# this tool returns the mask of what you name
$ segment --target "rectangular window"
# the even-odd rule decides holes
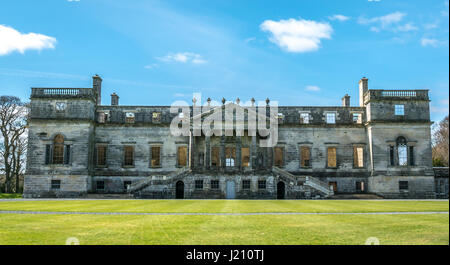
[[[399,181],[399,190],[402,191],[407,191],[408,189],[408,181]]]
[[[46,145],[45,154],[45,163],[46,165],[51,164],[51,150],[52,145]]]
[[[284,148],[282,147],[274,147],[274,165],[278,167],[283,167],[284,163],[284,156],[283,158],[284,152]]]
[[[71,149],[71,145],[65,145],[64,156],[64,164],[68,165],[69,163],[70,165],[70,159]]]
[[[309,113],[300,113],[300,124],[309,124]]]
[[[266,180],[259,180],[258,183],[258,189],[261,190],[265,190],[266,188]]]
[[[404,105],[395,105],[395,115],[402,116],[404,115]]]
[[[211,150],[211,165],[214,166],[220,166],[220,148],[218,147],[212,147]]]
[[[195,180],[195,189],[200,190],[204,189],[203,188],[203,180]]]
[[[310,147],[301,147],[301,153],[300,151],[301,159],[301,167],[311,167],[311,151]]]
[[[51,180],[51,189],[54,190],[60,190],[61,182],[61,180]]]
[[[354,162],[353,166],[356,168],[363,168],[364,166],[364,148],[362,147],[354,147],[353,153],[354,157]]]
[[[394,146],[390,146],[389,149],[389,153],[390,165],[393,166],[395,165],[394,152]]]
[[[156,167],[161,166],[160,156],[161,152],[161,147],[159,146],[152,146],[151,149],[151,165],[152,167]]]
[[[283,113],[278,113],[278,122],[279,124],[283,124],[284,118],[284,117]]]
[[[356,181],[356,191],[359,192],[364,192],[365,189],[364,182],[358,181]]]
[[[362,123],[362,114],[358,113],[353,113],[353,122],[358,124]]]
[[[155,123],[160,123],[161,121],[161,113],[159,112],[153,112],[152,115],[152,122]]]
[[[336,148],[337,147],[331,147],[327,148],[327,167],[332,168],[336,168],[337,166]]]
[[[414,166],[415,165],[414,154],[414,146],[409,146],[409,162],[410,166]]]
[[[177,162],[179,167],[182,167],[187,166],[187,147],[185,146],[179,146],[177,150]]]
[[[329,185],[328,186],[333,188],[331,189],[335,192],[337,192],[338,189],[337,182],[329,182]]]
[[[251,184],[250,180],[243,180],[242,183],[242,189],[245,190],[250,190],[250,184]]]
[[[96,184],[96,189],[99,190],[104,190],[105,186],[104,185],[104,181],[97,181]]]
[[[234,147],[226,147],[225,150],[226,162],[226,166],[229,167],[233,167],[235,166],[236,152],[236,148]]]
[[[124,189],[127,190],[129,185],[133,184],[132,183],[131,181],[125,181],[123,182],[124,186]]]
[[[124,166],[133,166],[134,164],[134,147],[132,146],[125,146],[124,149]]]
[[[211,180],[211,189],[216,190],[220,189],[219,188],[219,180]]]
[[[125,122],[130,124],[135,122],[135,114],[133,113],[126,113]]]
[[[405,145],[399,145],[397,146],[398,156],[398,162],[400,166],[407,166],[408,164],[408,155],[407,146]]]
[[[242,162],[242,167],[249,167],[250,165],[250,149],[247,147],[243,147],[241,150],[242,161],[241,164]]]
[[[106,166],[106,161],[107,147],[105,146],[97,146],[97,166]]]
[[[105,123],[106,121],[106,116],[104,112],[99,112],[98,115],[98,122],[101,123]]]
[[[334,113],[326,113],[326,120],[328,124],[335,124],[336,114]]]

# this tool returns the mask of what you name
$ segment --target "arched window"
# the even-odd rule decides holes
[[[64,138],[63,136],[59,134],[60,135],[56,135],[53,142],[53,164],[63,164],[64,162]]]
[[[396,141],[398,158],[398,165],[401,166],[407,166],[408,164],[408,153],[407,142],[405,138],[401,136],[399,137],[398,137]]]
[[[69,145],[65,144],[65,140],[63,135],[59,134],[53,138],[53,139],[52,143],[46,145],[45,156],[45,164],[70,164],[70,158],[71,148],[70,150],[71,145]]]

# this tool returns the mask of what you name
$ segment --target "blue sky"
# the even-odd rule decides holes
[[[364,76],[370,78],[369,87],[373,89],[430,89],[433,121],[437,121],[448,114],[449,60],[449,6],[446,0],[415,1],[373,0],[304,0],[300,1],[212,0],[171,1],[117,0],[4,0],[0,8],[0,95],[13,94],[27,100],[30,94],[30,87],[91,87],[91,75],[98,74],[103,78],[103,104],[109,104],[111,92],[119,93],[121,105],[169,105],[176,100],[191,100],[192,92],[201,92],[204,98],[235,100],[238,96],[244,102],[253,97],[261,101],[268,97],[282,105],[307,105],[330,106],[340,105],[340,100],[347,92],[352,98],[352,105],[358,105],[358,80]]]

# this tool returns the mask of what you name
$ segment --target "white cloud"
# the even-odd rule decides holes
[[[404,13],[400,12],[396,11],[398,12],[391,13],[384,16],[369,18],[360,17],[358,20],[358,23],[364,25],[376,24],[380,25],[376,28],[386,29],[391,25],[400,22],[407,15]]]
[[[207,62],[207,61],[203,59],[201,55],[194,53],[188,52],[185,52],[181,53],[170,53],[167,55],[163,57],[157,57],[158,60],[165,62],[174,62],[183,63],[202,64]]]
[[[320,91],[320,87],[316,86],[315,86],[310,85],[306,87],[306,90],[311,91]]]
[[[42,34],[34,33],[29,33],[25,34],[21,33],[13,28],[6,26],[0,24],[0,56],[8,54],[17,51],[23,54],[27,50],[34,50],[51,49],[55,48],[56,39]]]
[[[334,21],[335,20],[342,21],[346,21],[350,19],[350,17],[338,14],[328,17],[329,19]]]
[[[271,36],[269,40],[288,52],[296,52],[298,53],[315,51],[319,49],[321,43],[321,39],[331,39],[331,34],[333,31],[332,27],[327,23],[323,23],[314,21],[300,19],[298,20],[290,18],[292,19],[279,21],[265,20],[260,26],[261,30],[270,32]]]
[[[412,23],[406,23],[408,24],[398,26],[396,29],[396,31],[406,32],[411,31],[415,31],[419,29]]]
[[[421,41],[421,45],[425,47],[429,46],[433,47],[437,47],[446,43],[445,41],[441,41],[437,39],[431,38],[422,38]]]
[[[150,64],[147,65],[143,67],[146,69],[154,69],[159,67],[159,65],[154,63]]]
[[[80,2],[80,0],[66,0],[69,2]]]

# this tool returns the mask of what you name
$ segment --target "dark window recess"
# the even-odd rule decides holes
[[[123,182],[124,186],[124,189],[127,190],[128,185],[131,185],[133,183],[130,181],[125,181]]]
[[[219,189],[219,181],[217,180],[211,180],[211,189],[215,189],[215,190]]]
[[[59,190],[61,186],[61,180],[52,180],[51,183],[51,189],[54,190]]]
[[[399,190],[407,191],[409,187],[408,186],[408,181],[399,181]]]
[[[243,180],[242,183],[242,188],[245,190],[249,190],[250,188],[250,180]]]
[[[97,181],[96,184],[97,190],[104,190],[105,187],[104,182],[105,181]]]
[[[261,190],[265,190],[266,188],[266,181],[264,180],[259,180],[258,183],[258,189]]]
[[[203,188],[203,180],[196,180],[195,183],[195,189],[202,190]]]
[[[51,145],[46,145],[45,158],[45,164],[51,164]]]
[[[65,164],[67,165],[70,164],[70,158],[71,150],[71,146],[69,145],[65,145],[64,163]]]
[[[414,148],[413,146],[409,146],[409,158],[410,166],[414,166],[415,165],[414,156]]]
[[[389,153],[390,157],[390,165],[393,166],[395,165],[394,156],[394,146],[390,146],[390,155]]]

